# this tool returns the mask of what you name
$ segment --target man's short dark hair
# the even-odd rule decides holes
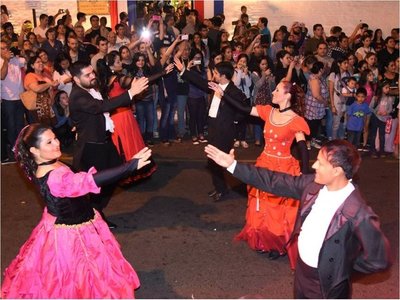
[[[388,44],[391,39],[393,40],[395,39],[391,36],[387,36],[389,37],[386,37],[384,41],[385,45],[389,45]]]
[[[41,14],[39,18],[41,20],[46,19],[44,18],[48,18],[48,15],[46,14]]]
[[[88,62],[82,61],[78,61],[74,63],[70,66],[70,72],[73,78],[74,76],[78,77],[80,76],[83,69],[92,65]]]
[[[93,15],[90,17],[90,21],[91,23],[93,19],[98,19],[99,21],[99,17],[97,15]]]
[[[322,24],[314,24],[313,27],[313,31],[317,30],[318,26],[319,27],[323,28]]]
[[[220,62],[215,66],[217,70],[220,75],[225,75],[226,79],[231,80],[234,74],[234,69],[231,63],[229,62]]]
[[[337,167],[341,167],[343,170],[347,179],[352,179],[358,170],[361,162],[361,158],[356,148],[349,142],[345,140],[340,140],[338,139],[330,141],[323,145],[321,151],[326,151],[327,159],[332,166]]]
[[[342,28],[339,26],[333,26],[330,30],[331,34],[335,34],[340,33],[342,32]]]
[[[119,15],[120,20],[124,19],[124,18],[128,17],[128,14],[125,12],[121,12]]]
[[[119,23],[115,25],[115,32],[117,32],[119,28],[123,27],[124,29],[124,26],[120,23]]]
[[[96,40],[96,45],[99,45],[101,41],[104,41],[108,43],[108,42],[107,38],[106,38],[102,36],[98,36]]]
[[[367,92],[365,88],[363,87],[361,87],[357,89],[356,94],[356,95],[360,94],[364,94],[362,95],[367,96]]]
[[[216,16],[214,16],[211,20],[211,21],[213,25],[213,26],[218,27],[220,27],[222,24],[222,19],[220,17]]]
[[[82,18],[86,17],[86,14],[82,12],[78,12],[77,14],[77,18],[78,20]]]
[[[54,32],[52,33],[56,33],[56,28],[55,27],[51,27],[46,31],[45,35],[47,39],[48,38],[48,34]]]
[[[265,17],[260,17],[260,19],[259,19],[262,24],[266,27],[268,26],[268,19]]]

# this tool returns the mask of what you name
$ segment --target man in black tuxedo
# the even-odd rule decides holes
[[[122,106],[129,106],[134,96],[140,93],[148,87],[148,79],[144,77],[132,81],[130,89],[121,95],[112,99],[103,99],[101,95],[97,90],[97,80],[93,68],[89,62],[78,61],[71,66],[70,70],[74,80],[74,84],[69,99],[70,116],[76,129],[77,135],[73,158],[73,169],[78,170],[87,171],[94,166],[98,171],[114,167],[122,163],[119,155],[114,145],[111,140],[111,136],[114,126],[108,112]],[[104,218],[111,229],[117,226],[110,222],[104,217],[103,210],[107,205],[114,189],[116,185],[103,186],[99,195],[91,194],[91,201],[92,205]]]
[[[342,140],[333,140],[325,144],[320,150],[316,161],[312,166],[316,174],[303,174],[299,176],[295,176],[249,165],[238,163],[234,158],[234,149],[228,154],[211,145],[205,146],[205,151],[209,159],[213,160],[243,182],[264,191],[281,196],[299,199],[300,207],[294,231],[289,243],[298,242],[298,257],[294,279],[294,299],[347,299],[351,297],[351,276],[356,271],[367,274],[381,271],[387,269],[392,263],[389,242],[380,228],[379,218],[367,204],[357,186],[352,183],[352,178],[359,168],[361,161],[360,155],[350,142]]]
[[[210,144],[217,145],[218,148],[228,153],[233,146],[235,134],[235,129],[234,121],[246,116],[231,103],[233,100],[237,106],[247,106],[246,97],[239,88],[237,88],[231,80],[234,73],[234,68],[230,62],[222,62],[216,65],[214,72],[214,79],[217,83],[208,81],[197,73],[186,69],[178,58],[179,54],[175,58],[175,65],[180,72],[182,77],[209,93],[214,92],[208,115],[208,140]],[[224,178],[224,174],[223,169],[212,160],[208,160],[208,165],[211,171],[213,184],[215,189],[207,194],[216,201],[220,201],[228,192],[228,188]],[[227,96],[231,99],[228,103],[226,99]]]

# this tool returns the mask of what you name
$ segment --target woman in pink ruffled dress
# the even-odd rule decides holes
[[[100,187],[130,175],[150,162],[151,151],[146,147],[134,156],[133,159],[118,167],[98,172],[93,167],[87,172],[74,173],[57,159],[61,156],[59,141],[48,126],[36,123],[23,128],[16,142],[16,161],[30,180],[38,185],[46,205],[41,220],[20,250],[17,256],[6,269],[1,291],[1,298],[134,298],[134,292],[140,285],[137,274],[122,254],[118,243],[99,213],[93,209],[85,196],[89,193],[100,193]]]

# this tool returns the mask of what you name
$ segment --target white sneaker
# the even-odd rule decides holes
[[[249,146],[247,142],[245,141],[241,141],[240,143],[243,148],[247,149]]]
[[[235,141],[234,143],[234,147],[237,148],[240,146],[240,141]]]

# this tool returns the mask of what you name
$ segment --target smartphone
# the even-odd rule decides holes
[[[61,9],[60,11],[61,13],[65,13],[65,9]]]
[[[193,63],[195,65],[200,65],[201,64],[201,60],[194,60]]]
[[[187,34],[185,34],[181,36],[181,40],[189,40],[189,35]]]
[[[161,20],[161,16],[155,15],[153,15],[152,18],[153,21],[160,21]]]

